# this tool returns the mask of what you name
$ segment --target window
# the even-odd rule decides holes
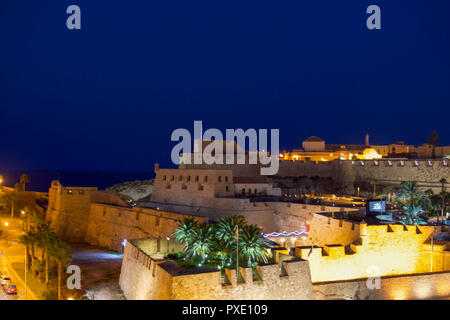
[[[165,174],[162,178],[163,181],[166,181],[166,177],[167,178]]]
[[[228,176],[225,176],[225,182],[228,182]]]
[[[171,181],[174,181],[174,176],[171,176]]]
[[[191,176],[187,176],[187,182],[190,182],[191,178]]]
[[[84,190],[79,190],[79,194],[84,194]]]
[[[188,189],[187,188],[187,185],[185,184],[183,184],[181,189],[184,190]]]
[[[178,181],[182,181],[183,177],[184,176],[179,176]]]
[[[171,189],[171,185],[169,184],[167,184],[166,187],[166,189]]]
[[[199,180],[199,176],[196,176],[195,178],[195,182],[198,182]]]
[[[204,190],[204,186],[201,184],[199,184],[198,189],[199,191],[203,191]]]
[[[204,178],[204,182],[207,182],[208,180],[208,176],[205,176]]]
[[[221,182],[222,181],[222,177],[220,176],[218,176],[218,182]]]
[[[72,194],[73,190],[72,192],[72,189],[68,189],[67,192],[67,194]]]
[[[229,192],[229,186],[226,186],[226,192]]]

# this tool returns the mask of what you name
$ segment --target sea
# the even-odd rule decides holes
[[[131,181],[152,179],[156,176],[154,172],[133,172],[111,171],[67,171],[45,170],[0,170],[0,174],[3,176],[3,181],[2,185],[13,187],[19,180],[22,173],[29,175],[30,181],[25,188],[30,191],[47,192],[53,180],[58,180],[63,186],[82,187],[97,187],[100,191],[116,184]]]

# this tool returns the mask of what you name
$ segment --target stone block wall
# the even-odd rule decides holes
[[[125,239],[132,239],[153,238],[164,239],[172,234],[174,230],[178,227],[178,223],[189,215],[150,209],[146,208],[133,208],[93,203],[90,207],[90,212],[85,240],[90,244],[108,248],[121,252]],[[199,221],[204,221],[202,217],[191,216]]]
[[[429,246],[430,237],[440,231],[440,227],[424,226],[380,225],[368,225],[364,223],[359,225],[360,235],[359,239],[349,245],[332,243],[321,247],[295,247],[295,255],[310,262],[311,276],[313,283],[320,282],[357,279],[371,277],[375,269],[379,276],[389,276],[444,271],[448,271],[450,252],[445,244],[435,244],[432,253]]]
[[[379,289],[373,286],[373,280],[369,279],[370,286],[367,285],[368,279],[363,279],[323,283],[317,283],[313,285],[315,299],[326,300],[346,299],[353,300],[395,300],[438,299],[450,296],[450,272],[440,272],[438,273],[420,274],[404,276],[388,277],[381,277]]]
[[[213,269],[184,270],[170,261],[159,261],[155,260],[134,245],[133,241],[129,241],[126,246],[119,283],[127,299],[213,300],[234,300],[238,299],[247,300],[260,299],[264,300],[271,299],[292,299],[296,300],[307,299],[314,299],[308,264],[306,261],[284,261],[281,267],[277,265],[266,265],[257,267],[257,271],[261,280],[254,280],[251,268],[241,268],[240,271],[244,282],[236,282],[236,270],[226,270],[226,281],[222,280],[221,271]]]

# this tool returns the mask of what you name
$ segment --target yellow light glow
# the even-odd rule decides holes
[[[381,155],[377,153],[375,149],[371,148],[365,148],[362,155],[356,155],[357,157],[357,159],[366,160],[377,159],[381,159],[382,157]]]
[[[405,300],[406,296],[406,293],[402,290],[398,290],[393,293],[393,299],[396,300]]]
[[[4,222],[4,226],[6,226],[6,227],[10,224],[8,222]]]

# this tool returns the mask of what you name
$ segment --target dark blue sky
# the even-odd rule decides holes
[[[119,1],[94,0],[48,1],[2,0],[0,4],[0,113],[1,119],[0,168],[152,171],[154,161],[168,167],[172,145],[170,133],[178,127],[192,129],[194,120],[202,120],[205,128],[280,128],[281,148],[298,147],[309,135],[318,135],[330,143],[363,143],[365,133],[370,132],[372,143],[385,144],[400,140],[414,144],[422,144],[434,128],[439,132],[441,144],[450,144],[449,126],[450,84],[450,0],[370,0],[323,1],[177,0]],[[71,4],[80,5],[82,12],[82,31],[71,31],[66,28],[66,7]],[[380,5],[382,13],[382,30],[369,31],[365,25],[367,7],[370,3]]]

